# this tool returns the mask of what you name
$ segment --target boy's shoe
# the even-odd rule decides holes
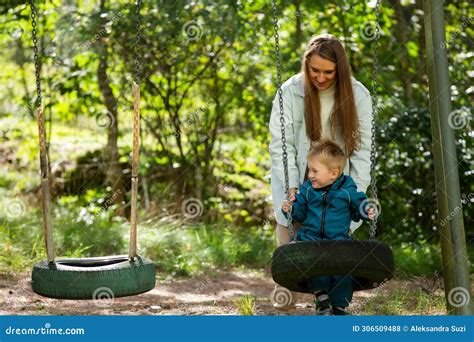
[[[346,312],[346,308],[342,307],[333,307],[332,310],[333,315],[350,315],[350,314],[347,310]]]
[[[316,314],[319,315],[332,315],[331,304],[331,303],[330,299],[326,291],[318,291],[313,295],[315,295],[314,304],[315,302]]]

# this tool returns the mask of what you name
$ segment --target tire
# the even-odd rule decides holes
[[[352,275],[354,279],[354,291],[372,289],[387,281],[393,277],[394,269],[393,253],[388,245],[376,240],[321,240],[317,241],[303,241],[280,246],[275,251],[272,258],[271,274],[275,282],[291,291],[307,293],[312,292],[306,285],[307,280],[314,277],[337,275]]]
[[[155,266],[151,260],[137,256],[132,262],[126,254],[118,256],[112,256],[88,258],[68,258],[58,259],[51,263],[43,260],[34,266],[32,273],[32,288],[34,292],[47,297],[66,299],[93,299],[112,298],[139,294],[153,289],[155,285]]]

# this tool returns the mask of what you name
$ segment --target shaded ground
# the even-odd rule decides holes
[[[30,273],[12,276],[0,276],[0,315],[235,315],[240,313],[234,301],[245,295],[251,295],[256,296],[255,315],[314,315],[311,295],[300,294],[295,309],[282,311],[273,308],[269,296],[274,287],[271,277],[263,271],[241,270],[234,270],[225,272],[219,272],[211,276],[203,276],[175,279],[169,278],[162,281],[157,281],[156,287],[151,291],[137,296],[117,298],[103,302],[99,302],[91,300],[61,300],[48,298],[38,295],[31,290]],[[364,306],[372,297],[387,293],[395,289],[408,290],[424,286],[415,280],[393,280],[376,290],[356,292],[350,310],[353,315],[364,315]],[[445,314],[442,310],[438,312],[430,312],[425,314]]]

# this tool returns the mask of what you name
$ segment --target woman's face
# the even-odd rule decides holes
[[[325,59],[318,55],[312,55],[308,62],[308,66],[310,74],[310,78],[314,85],[318,90],[323,90],[328,88],[333,85],[336,80],[336,64],[329,60]]]

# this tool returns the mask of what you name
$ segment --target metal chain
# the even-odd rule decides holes
[[[134,91],[134,104],[139,104],[140,98],[139,89],[140,91],[140,80],[141,64],[140,51],[139,47],[141,39],[141,18],[140,16],[141,0],[137,0],[135,9],[136,11],[136,37],[134,49],[135,69],[135,74],[134,81],[138,91]],[[139,108],[135,110],[134,121],[133,153],[134,160],[132,161],[136,164],[138,164],[139,134],[140,126],[140,113]],[[132,177],[138,177],[138,165],[132,171]]]
[[[288,159],[286,142],[285,129],[284,109],[283,104],[283,97],[281,79],[281,56],[279,44],[278,21],[276,0],[273,0],[274,28],[275,48],[277,63],[277,77],[278,93],[280,112],[281,134],[282,145],[283,155],[283,163],[285,179],[285,192],[287,200],[290,200],[289,191]],[[290,237],[290,241],[294,240],[292,217],[291,215],[288,215],[288,232]]]
[[[376,151],[375,138],[376,140],[375,131],[375,119],[378,113],[377,88],[378,84],[377,80],[378,70],[378,41],[380,34],[380,0],[377,0],[375,8],[376,18],[375,32],[374,49],[374,65],[372,77],[372,110],[373,112],[371,134],[371,155],[370,159],[371,163],[371,169],[370,174],[371,180],[370,184],[371,192],[371,201],[378,208],[378,201],[376,181]],[[377,226],[378,212],[376,217],[370,224],[370,239],[375,239]]]
[[[36,104],[37,116],[39,138],[40,150],[40,154],[41,178],[45,179],[49,178],[49,173],[47,157],[46,136],[44,117],[42,107],[42,94],[41,87],[40,68],[38,48],[37,30],[36,15],[36,8],[34,4],[33,0],[30,0],[29,3],[31,10],[32,25],[33,45],[34,55],[35,71],[37,94]]]
[[[37,28],[36,17],[36,8],[33,1],[34,0],[30,0],[29,2],[31,10],[32,26],[32,30],[34,50],[34,56],[35,70],[36,80],[37,94],[38,96],[36,100],[36,104],[37,108],[41,108],[42,104],[42,96],[40,80],[40,69],[38,49],[38,44],[37,33],[36,26]]]

